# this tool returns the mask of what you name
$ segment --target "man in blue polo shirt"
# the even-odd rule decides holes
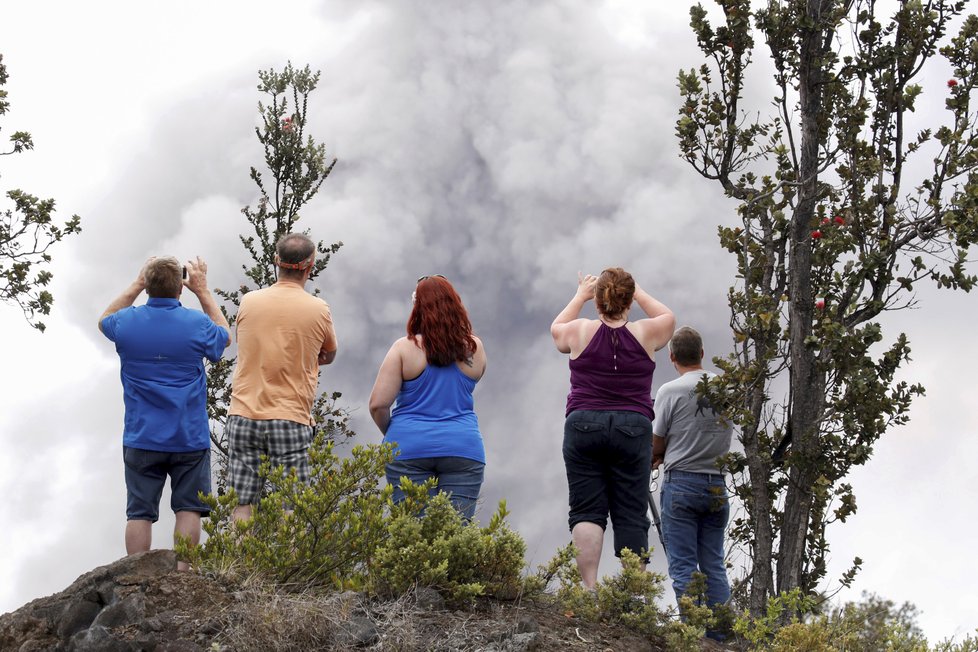
[[[127,523],[125,535],[127,554],[150,550],[152,524],[158,520],[160,498],[168,474],[171,481],[171,505],[176,517],[175,534],[189,539],[195,546],[200,536],[200,518],[210,513],[197,492],[210,493],[210,445],[206,398],[206,378],[203,357],[216,362],[230,343],[230,326],[207,287],[206,264],[199,258],[183,267],[174,257],[150,258],[136,280],[108,306],[99,321],[99,330],[114,343],[120,358],[125,410],[123,446],[127,492]],[[179,300],[184,285],[198,297],[203,313],[183,307]],[[144,288],[149,298],[144,306],[131,307]]]

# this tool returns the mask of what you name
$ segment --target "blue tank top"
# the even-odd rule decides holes
[[[635,336],[624,326],[612,328],[602,322],[588,345],[580,355],[569,362],[571,387],[567,401],[566,415],[575,410],[618,410],[639,412],[652,420],[654,416],[651,392],[655,363]]]
[[[383,442],[396,444],[400,459],[413,459],[429,457],[461,457],[485,463],[484,446],[474,410],[473,392],[477,382],[467,376],[454,364],[443,367],[428,364],[417,378],[403,382],[391,414],[391,420]]]

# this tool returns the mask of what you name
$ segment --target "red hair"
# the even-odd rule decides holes
[[[416,336],[420,335],[423,339],[423,346],[428,362],[437,366],[445,366],[471,358],[477,350],[471,323],[466,310],[459,296],[451,284],[445,278],[438,276],[430,276],[421,280],[417,285],[413,309],[409,317],[406,328],[408,337],[417,343]]]

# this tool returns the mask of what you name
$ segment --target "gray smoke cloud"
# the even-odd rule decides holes
[[[560,449],[568,377],[566,357],[555,351],[547,327],[575,291],[577,274],[620,265],[705,337],[708,356],[729,348],[725,292],[734,279],[734,262],[717,244],[716,226],[733,219],[733,205],[678,158],[673,126],[677,108],[676,71],[699,63],[683,9],[643,9],[648,37],[623,37],[621,20],[608,22],[620,4],[578,1],[463,4],[442,0],[431,2],[330,3],[317,10],[346,40],[309,64],[324,74],[310,105],[311,129],[341,161],[299,223],[318,239],[346,243],[314,285],[332,306],[340,342],[339,357],[322,375],[322,389],[342,391],[361,443],[381,440],[364,407],[377,369],[390,343],[403,334],[416,277],[441,272],[457,287],[486,346],[490,367],[475,396],[489,460],[480,514],[485,519],[500,499],[507,499],[513,525],[526,538],[532,564],[544,563],[568,539],[566,483]],[[237,287],[246,258],[236,237],[248,227],[239,210],[257,199],[246,170],[262,156],[252,131],[256,120],[256,73],[250,62],[163,105],[114,178],[90,192],[84,234],[70,254],[72,272],[58,279],[59,309],[84,331],[102,358],[82,382],[61,391],[59,412],[52,414],[46,397],[16,409],[17,437],[8,437],[11,457],[52,458],[75,474],[72,487],[52,481],[49,473],[29,467],[19,474],[16,507],[5,506],[2,519],[44,533],[30,549],[20,547],[8,609],[40,594],[60,589],[83,571],[121,555],[125,497],[118,437],[122,420],[121,392],[112,347],[94,331],[95,319],[151,254],[206,257],[213,287]],[[656,387],[676,376],[664,354],[659,353]],[[880,454],[899,458],[907,433],[901,430]],[[165,515],[155,529],[156,544],[167,545],[172,519]],[[946,415],[928,418],[927,426],[947,429]],[[601,572],[614,572],[616,565],[607,549]],[[868,573],[883,586],[887,565]],[[652,566],[665,573],[665,560],[657,550]],[[968,329],[947,336],[966,343]],[[842,557],[856,547],[842,539]],[[954,316],[962,303],[941,308]],[[975,387],[961,376],[956,387]]]

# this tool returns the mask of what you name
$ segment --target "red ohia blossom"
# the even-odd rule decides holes
[[[947,85],[949,88],[953,88],[958,85],[958,81],[957,80],[952,78],[947,81]]]
[[[824,224],[829,224],[830,220],[828,217],[826,217],[821,220],[821,224],[826,225]]]
[[[820,230],[816,230],[811,233],[811,237],[816,240],[820,238],[822,234]]]
[[[824,309],[825,307],[825,302],[824,298],[820,297],[818,297],[815,301],[815,307],[820,310]]]
[[[844,218],[840,216],[836,216],[833,221],[838,225],[843,225],[845,222]]]

